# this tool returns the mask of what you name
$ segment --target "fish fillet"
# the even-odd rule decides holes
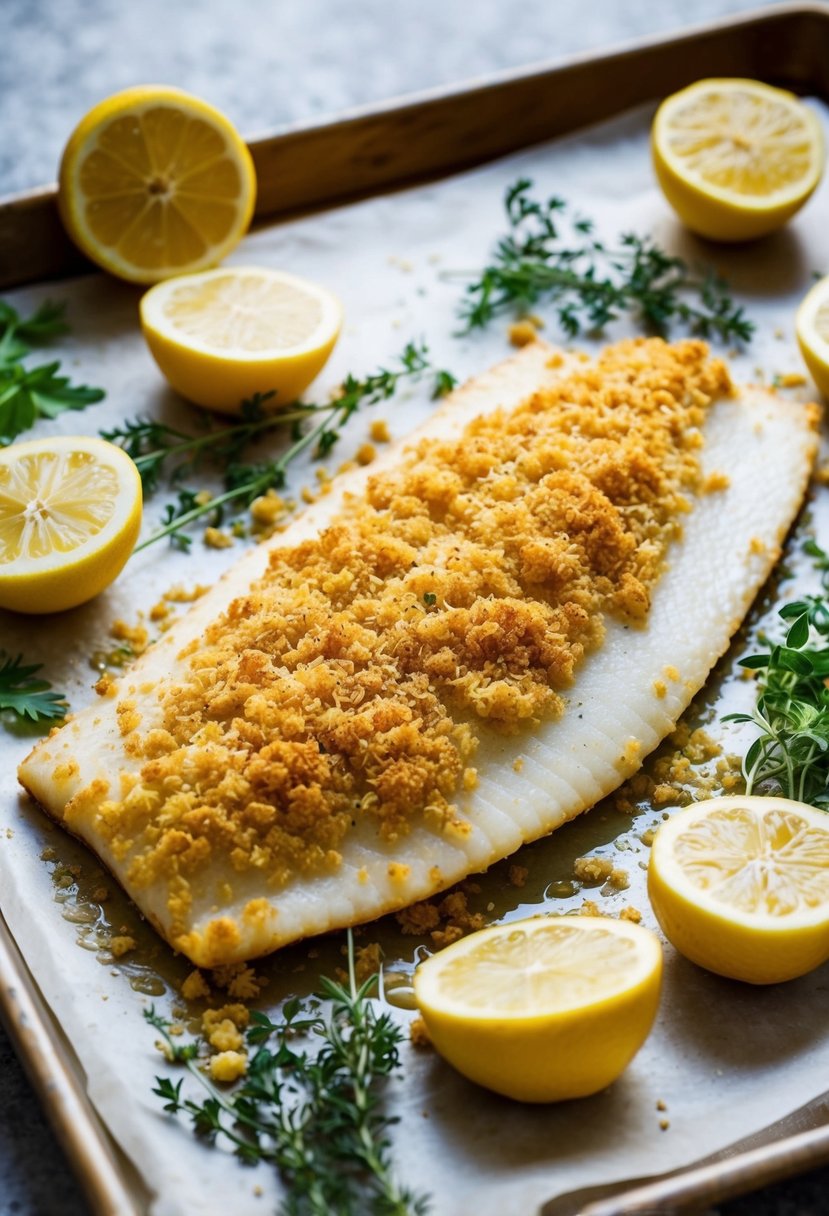
[[[406,445],[395,445],[370,467],[338,478],[332,493],[309,508],[279,536],[249,552],[123,676],[116,689],[37,745],[20,767],[19,780],[38,802],[97,853],[163,936],[200,967],[252,959],[298,939],[363,922],[432,895],[548,833],[613,791],[670,731],[725,649],[781,552],[781,545],[803,498],[816,448],[816,410],[753,387],[720,397],[707,411],[701,460],[704,473],[720,479],[715,492],[699,494],[683,518],[681,535],[669,548],[666,568],[655,584],[647,619],[639,627],[611,615],[606,618],[604,641],[578,664],[572,684],[561,692],[564,712],[516,731],[482,730],[474,761],[476,778],[453,795],[463,831],[449,831],[416,814],[406,832],[382,836],[372,816],[357,816],[338,848],[336,863],[273,882],[261,868],[239,864],[216,848],[187,884],[187,901],[176,905],[177,869],[139,883],[134,864],[154,830],[152,814],[138,838],[116,846],[102,826],[101,807],[134,779],[144,763],[125,743],[123,709],[126,698],[146,731],[160,718],[159,699],[174,682],[188,679],[189,657],[203,645],[205,630],[264,575],[272,551],[309,540],[329,526],[350,496],[363,496],[370,478],[399,464],[414,439],[457,439],[475,417],[515,408],[545,386],[554,386],[585,363],[537,342],[453,393]]]

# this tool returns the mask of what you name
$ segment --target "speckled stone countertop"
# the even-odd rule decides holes
[[[0,0],[0,194],[22,190],[54,180],[60,152],[72,126],[91,105],[116,89],[146,81],[173,83],[203,96],[226,111],[248,137],[290,122],[330,114],[340,109],[431,86],[456,82],[499,69],[593,49],[758,7],[760,0],[591,0],[584,5],[565,0],[349,0],[142,0]],[[5,1035],[0,1029],[0,1216],[87,1216],[87,1208]],[[818,1216],[829,1212],[829,1169],[721,1206],[721,1216]]]

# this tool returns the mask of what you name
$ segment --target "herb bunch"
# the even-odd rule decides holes
[[[812,539],[803,546],[822,575],[822,593],[785,604],[778,614],[787,626],[784,642],[741,660],[742,667],[758,672],[759,693],[753,714],[728,714],[723,720],[755,724],[759,733],[747,751],[743,764],[747,793],[762,783],[792,799],[829,809],[829,609],[829,555]]]
[[[136,552],[167,536],[176,548],[189,549],[192,539],[185,529],[200,519],[217,526],[230,514],[244,510],[270,489],[281,490],[286,484],[288,468],[302,452],[311,451],[318,460],[328,455],[340,439],[345,425],[358,410],[392,398],[402,381],[433,372],[433,398],[447,394],[456,382],[448,371],[432,369],[425,343],[408,343],[392,367],[383,367],[360,380],[349,373],[333,401],[322,404],[295,403],[277,414],[264,414],[263,406],[273,393],[260,394],[244,403],[240,422],[194,435],[142,418],[127,421],[122,427],[101,432],[102,437],[121,446],[135,461],[148,494],[157,487],[165,471],[175,486],[209,462],[224,470],[224,491],[211,498],[189,487],[179,487],[176,502],[167,505],[161,527],[136,547]],[[249,442],[272,430],[290,428],[290,445],[277,459],[247,463],[242,456]]]
[[[666,335],[673,325],[683,326],[694,334],[724,341],[747,342],[755,327],[730,296],[726,285],[713,271],[695,275],[683,259],[667,254],[649,238],[623,233],[616,248],[609,248],[594,235],[594,223],[588,218],[569,214],[566,203],[559,196],[540,201],[531,194],[533,182],[523,177],[509,188],[504,202],[510,230],[496,244],[491,262],[465,288],[459,310],[466,332],[487,326],[495,317],[507,312],[523,315],[542,302],[554,303],[559,324],[571,339],[583,331],[600,334],[608,324],[626,313],[655,334]]]
[[[62,719],[69,710],[63,694],[52,691],[52,685],[47,681],[38,677],[42,664],[25,664],[22,655],[13,657],[0,650],[0,711],[11,711],[21,720],[27,719],[34,721]]]
[[[9,444],[40,417],[54,418],[67,409],[79,410],[104,398],[102,389],[72,385],[69,378],[58,374],[61,365],[58,361],[26,367],[23,362],[31,352],[31,347],[68,332],[64,305],[46,301],[28,318],[23,318],[6,301],[0,301],[0,446]]]
[[[197,1135],[209,1141],[225,1139],[241,1160],[252,1165],[263,1161],[276,1167],[288,1192],[281,1211],[288,1216],[425,1216],[427,1199],[412,1193],[395,1181],[388,1131],[394,1120],[382,1111],[382,1085],[398,1066],[401,1032],[387,1013],[377,1014],[369,994],[376,977],[356,985],[353,940],[348,934],[348,985],[322,978],[319,998],[330,1003],[328,1015],[299,1016],[303,1009],[296,997],[285,1004],[279,1024],[254,1010],[246,1041],[254,1049],[244,1081],[231,1092],[219,1091],[199,1067],[199,1041],[184,1042],[169,1035],[169,1024],[150,1007],[144,1018],[161,1033],[167,1059],[183,1064],[209,1095],[200,1104],[182,1095],[183,1082],[157,1077],[154,1091],[170,1114],[187,1114]],[[293,1041],[304,1034],[320,1040],[318,1050],[299,1050]]]

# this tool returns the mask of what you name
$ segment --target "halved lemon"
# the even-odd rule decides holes
[[[698,234],[718,241],[744,241],[763,236],[781,226],[802,206],[817,186],[823,171],[825,158],[823,134],[816,115],[794,95],[752,79],[704,79],[668,97],[657,110],[650,137],[655,171],[664,194],[686,225]]]
[[[313,282],[282,272],[257,267],[232,267],[182,277],[156,285],[143,296],[140,308],[143,333],[158,366],[171,385],[186,398],[202,406],[228,413],[238,413],[243,399],[258,393],[276,392],[265,406],[274,410],[297,399],[321,370],[338,338],[342,322],[342,306],[333,294]]]
[[[15,444],[0,450],[0,607],[26,613],[50,613],[74,607],[94,597],[116,578],[132,552],[141,525],[142,493],[140,476],[132,460],[116,446],[98,438],[57,436]]]
[[[829,398],[829,275],[814,285],[805,297],[798,309],[796,317],[796,333],[801,352],[815,383],[823,396]]]
[[[250,153],[234,126],[221,112],[200,99],[173,87],[149,85],[126,89],[97,104],[80,122],[65,147],[59,173],[58,205],[64,225],[75,243],[96,263],[117,276],[138,283],[153,283],[172,275],[195,271],[219,263],[236,245],[246,231],[253,212],[256,190],[255,173]]]
[[[776,983],[802,975],[829,959],[829,814],[808,805],[782,798],[729,796],[707,800],[672,815],[659,829],[654,840],[648,869],[648,890],[655,913],[664,932],[678,951],[700,966],[724,976],[756,984]]]
[[[608,918],[547,916],[499,925],[465,937],[423,962],[414,973],[416,999],[434,1046],[459,1072],[481,1085],[512,1098],[528,1102],[549,1102],[586,1096],[605,1088],[619,1076],[647,1037],[657,1010],[661,985],[662,949],[656,936],[641,926]]]

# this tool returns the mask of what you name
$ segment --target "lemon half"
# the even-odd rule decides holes
[[[423,962],[414,973],[416,999],[435,1048],[464,1076],[503,1095],[526,1102],[548,1102],[585,1096],[603,1089],[618,1077],[647,1037],[657,1010],[661,985],[662,951],[656,935],[637,925],[608,918],[549,916],[495,926],[462,939]]]
[[[660,827],[654,840],[648,869],[648,889],[655,914],[671,943],[690,960],[721,975],[755,984],[776,983],[802,975],[829,959],[829,815],[824,811],[783,798],[730,796],[706,800],[675,814]]]
[[[796,333],[801,352],[815,383],[823,396],[829,398],[829,275],[814,285],[800,305],[796,317]]]
[[[321,370],[339,336],[343,313],[338,299],[323,287],[294,275],[259,267],[232,267],[174,279],[151,288],[141,300],[141,323],[146,341],[162,373],[178,392],[197,404],[228,413],[238,413],[242,400],[256,393],[276,392],[266,408],[276,409],[297,399]]]
[[[58,436],[15,444],[0,451],[0,607],[26,613],[50,613],[74,607],[94,597],[116,578],[132,552],[140,528],[142,508],[142,484],[135,464],[121,449],[99,438]]]
[[[255,203],[256,183],[252,159],[245,143],[229,120],[209,103],[172,87],[149,85],[126,89],[97,104],[80,122],[67,143],[60,165],[58,203],[62,221],[73,240],[93,261],[119,277],[139,283],[152,283],[167,277],[217,264],[235,247],[249,225]]]
[[[825,158],[823,134],[817,116],[794,95],[751,79],[703,79],[665,99],[653,121],[651,142],[654,167],[663,192],[685,224],[700,235],[721,241],[742,241],[757,238],[783,225],[805,202],[817,186],[823,171]]]

